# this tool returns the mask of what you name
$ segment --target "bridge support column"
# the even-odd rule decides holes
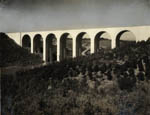
[[[95,42],[94,38],[91,38],[91,54],[95,53]]]
[[[23,47],[23,38],[21,38],[20,42],[20,46]]]
[[[46,62],[46,40],[47,39],[43,38],[43,61]]]
[[[75,36],[74,38],[73,36],[73,48],[72,52],[73,54],[73,58],[77,57],[77,47],[76,44],[77,46],[76,40]]]
[[[60,57],[61,52],[60,47],[60,35],[56,35],[57,41],[57,61],[60,61],[61,60]]]
[[[31,53],[34,53],[34,41],[33,43],[34,39],[32,36],[31,41]]]
[[[112,49],[116,48],[116,36],[114,35],[112,35],[111,46]]]
[[[111,47],[112,49],[116,48],[116,40],[114,39],[112,39]]]
[[[90,39],[90,50],[91,54],[95,53],[95,34],[93,33],[89,33]]]

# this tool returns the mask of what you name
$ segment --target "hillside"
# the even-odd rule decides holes
[[[16,44],[15,41],[10,38],[5,34],[4,33],[0,33],[0,67],[16,66],[21,66],[32,65],[42,63],[41,58],[39,56],[32,54],[29,53],[31,52],[27,52],[29,51],[25,49]]]
[[[134,45],[124,47],[121,49],[117,49],[106,51],[103,50],[95,54],[84,57],[84,56],[62,61],[62,62],[49,65],[39,68],[24,71],[20,71],[15,75],[6,76],[2,76],[2,114],[26,115],[149,115],[150,113],[150,72],[150,42],[148,41],[146,42],[142,41],[133,46]]]

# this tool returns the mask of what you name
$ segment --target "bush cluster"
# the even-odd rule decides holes
[[[14,76],[2,76],[2,96],[4,97],[2,101],[2,110],[3,114],[11,112],[16,115],[29,115],[27,114],[40,115],[44,114],[47,115],[74,115],[78,114],[87,115],[97,115],[95,114],[113,115],[122,114],[122,108],[117,110],[119,104],[116,105],[121,94],[117,93],[126,91],[129,92],[139,91],[138,86],[141,83],[149,83],[150,77],[150,44],[149,40],[145,41],[139,42],[131,46],[131,45],[117,49],[110,50],[106,50],[102,49],[98,52],[94,54],[65,60],[61,62],[57,62],[52,64],[41,67],[28,70],[24,70],[20,71]],[[144,109],[150,104],[150,102],[143,99],[146,103],[140,102],[135,107],[141,106],[142,110],[145,110],[143,114],[147,114],[148,110]],[[148,86],[139,90],[143,90],[143,94],[149,95],[150,93],[147,88],[150,86]],[[126,106],[123,101],[121,104]],[[127,96],[129,100],[131,96]],[[149,100],[149,96],[145,99]],[[138,115],[138,111],[135,111],[137,115]],[[133,92],[133,97],[135,95]],[[134,102],[131,103],[134,104]]]

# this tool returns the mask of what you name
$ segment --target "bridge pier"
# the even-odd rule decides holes
[[[76,40],[77,42],[76,35],[72,35],[73,39],[72,37],[73,41],[72,39],[73,45],[72,53],[73,57],[73,58],[77,57],[77,44]]]
[[[94,34],[90,34],[90,43],[91,47],[90,48],[91,52],[90,50],[91,54],[95,53],[96,49],[95,44],[95,35]]]
[[[116,40],[116,35],[115,34],[111,34],[111,47],[112,49],[116,48],[116,43],[117,45]]]
[[[34,40],[32,36],[31,39],[31,53],[34,53],[34,44],[33,40]]]
[[[61,36],[60,35],[56,35],[57,41],[57,61],[58,61],[62,60],[59,58],[61,58],[60,53],[61,55],[60,46],[60,38]]]
[[[46,58],[46,38],[43,38],[43,61],[46,62],[47,61]]]

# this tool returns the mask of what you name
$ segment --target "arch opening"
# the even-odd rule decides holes
[[[136,38],[134,34],[130,31],[128,30],[123,30],[125,31],[121,31],[117,36],[116,41],[116,47],[119,48],[124,47],[128,45],[128,46],[132,46],[132,45],[136,44]]]
[[[95,37],[95,42],[94,40],[95,44],[95,52],[97,52],[102,49],[111,49],[111,38],[109,34],[107,32],[103,31],[98,33],[97,33]]]
[[[57,40],[55,35],[53,34],[49,34],[46,38],[46,62],[50,62],[51,63],[56,61],[57,59]]]
[[[148,43],[150,43],[150,37],[148,37],[147,42]]]
[[[33,46],[33,52],[38,55],[43,59],[43,40],[41,35],[39,34],[38,34],[34,36],[33,40],[33,44],[34,48]]]
[[[82,32],[78,34],[76,40],[76,52],[77,56],[88,55],[90,54],[90,46],[91,48],[90,43],[90,39],[89,35],[85,32]]]
[[[30,52],[31,50],[31,39],[29,35],[24,35],[22,39],[22,47],[26,49]]]
[[[62,34],[62,35],[60,39],[60,56],[61,60],[69,58],[72,58],[73,53],[72,55],[73,52],[72,49],[73,49],[73,45],[72,41],[73,43],[72,37],[69,33],[66,33]]]

